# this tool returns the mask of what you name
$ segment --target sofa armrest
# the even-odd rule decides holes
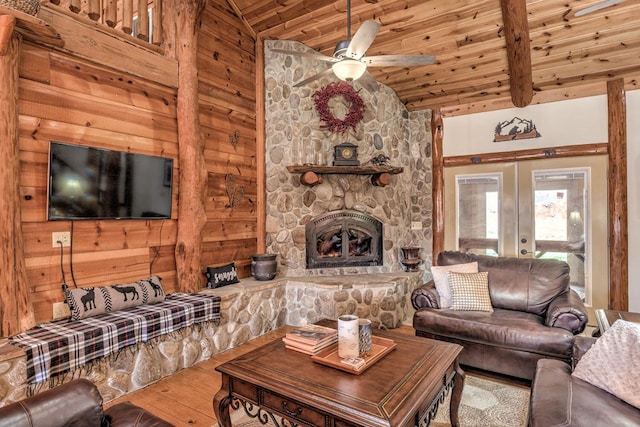
[[[96,386],[87,379],[78,379],[0,408],[0,427],[50,427],[79,426],[100,426],[103,420],[102,398]]]
[[[582,301],[575,291],[571,290],[567,292],[559,295],[551,301],[547,310],[545,322],[545,326],[558,327],[569,331],[575,335],[584,331],[588,320],[588,314]]]
[[[411,296],[412,306],[413,304],[414,309],[418,310],[422,308],[439,308],[439,298],[433,279],[420,287],[414,290]]]

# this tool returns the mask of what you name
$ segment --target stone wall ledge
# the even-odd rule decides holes
[[[324,318],[336,319],[341,314],[354,314],[371,319],[375,328],[393,328],[411,320],[413,315],[410,300],[411,291],[422,284],[422,273],[391,273],[344,276],[285,277],[262,282],[249,277],[236,284],[214,289],[204,289],[200,293],[221,296],[221,320],[202,323],[122,350],[118,353],[99,360],[88,366],[33,386],[26,384],[26,356],[24,351],[15,351],[7,345],[5,358],[0,363],[0,407],[25,398],[30,387],[32,392],[39,392],[75,378],[87,378],[96,384],[106,402],[147,386],[223,351],[237,347],[252,339],[283,326],[314,322]]]
[[[422,272],[396,272],[367,274],[320,276],[288,277],[279,277],[266,281],[259,281],[254,278],[241,279],[239,283],[213,289],[205,289],[200,293],[221,296],[221,311],[223,318],[227,315],[231,318],[237,315],[244,315],[233,306],[241,295],[243,301],[248,295],[271,291],[277,289],[282,293],[285,299],[286,308],[284,324],[296,326],[305,323],[312,323],[324,318],[335,319],[343,314],[356,314],[360,317],[371,319],[374,327],[393,329],[406,322],[410,324],[413,314],[409,298],[413,290],[422,284]],[[261,316],[254,311],[246,310],[248,314]]]
[[[323,288],[329,290],[359,288],[366,288],[378,286],[398,285],[402,285],[408,282],[414,282],[416,279],[421,280],[423,272],[398,272],[394,273],[382,273],[349,275],[282,277],[277,277],[271,280],[259,281],[252,277],[240,279],[239,283],[211,289],[204,289],[199,292],[204,294],[220,296],[222,300],[235,298],[240,294],[246,292],[255,292],[280,286],[297,285],[305,285],[309,287]]]

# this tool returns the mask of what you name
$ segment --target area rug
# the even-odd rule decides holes
[[[467,374],[463,391],[461,405],[459,411],[459,418],[462,427],[525,427],[527,423],[530,391],[528,387],[515,384],[507,384],[503,382],[470,374]],[[431,422],[430,427],[443,427],[450,426],[449,417],[450,394],[444,403],[440,406],[436,418]],[[241,410],[232,413],[232,426],[237,427],[260,427],[265,425],[255,419],[251,419]],[[266,426],[275,426],[270,421]],[[218,427],[217,423],[212,427]]]

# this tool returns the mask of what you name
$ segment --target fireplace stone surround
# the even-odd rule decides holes
[[[378,92],[372,93],[353,83],[365,104],[364,120],[354,130],[342,135],[333,134],[324,129],[316,111],[312,97],[313,93],[335,80],[330,76],[296,88],[295,83],[325,67],[323,63],[307,58],[271,52],[273,48],[314,52],[302,44],[290,41],[266,40],[265,45],[265,90],[266,252],[278,255],[278,277],[312,277],[391,273],[403,271],[399,253],[402,246],[423,247],[423,265],[430,265],[432,241],[431,228],[432,217],[431,182],[431,110],[408,112],[392,90],[382,84]],[[382,261],[380,265],[347,265],[307,268],[306,225],[314,219],[329,212],[343,210],[355,211],[377,218],[382,222],[383,232],[381,243]],[[361,165],[367,165],[375,157],[383,155],[389,158],[388,165],[403,168],[403,172],[392,176],[392,182],[383,188],[372,185],[369,175],[323,174],[321,183],[311,187],[300,184],[300,174],[288,172],[287,166],[300,165],[309,161],[332,165],[333,146],[343,142],[351,142],[357,145]],[[350,107],[339,97],[335,97],[329,104],[336,117],[344,116]]]

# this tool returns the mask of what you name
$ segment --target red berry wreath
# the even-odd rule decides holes
[[[326,123],[321,127],[327,129],[331,132],[343,134],[351,127],[355,131],[358,123],[363,119],[365,108],[364,103],[358,93],[349,83],[342,81],[330,83],[330,84],[317,91],[312,95],[314,100],[316,109],[322,122]],[[329,107],[329,100],[337,96],[341,96],[350,104],[348,112],[343,120],[341,120],[335,116]]]

